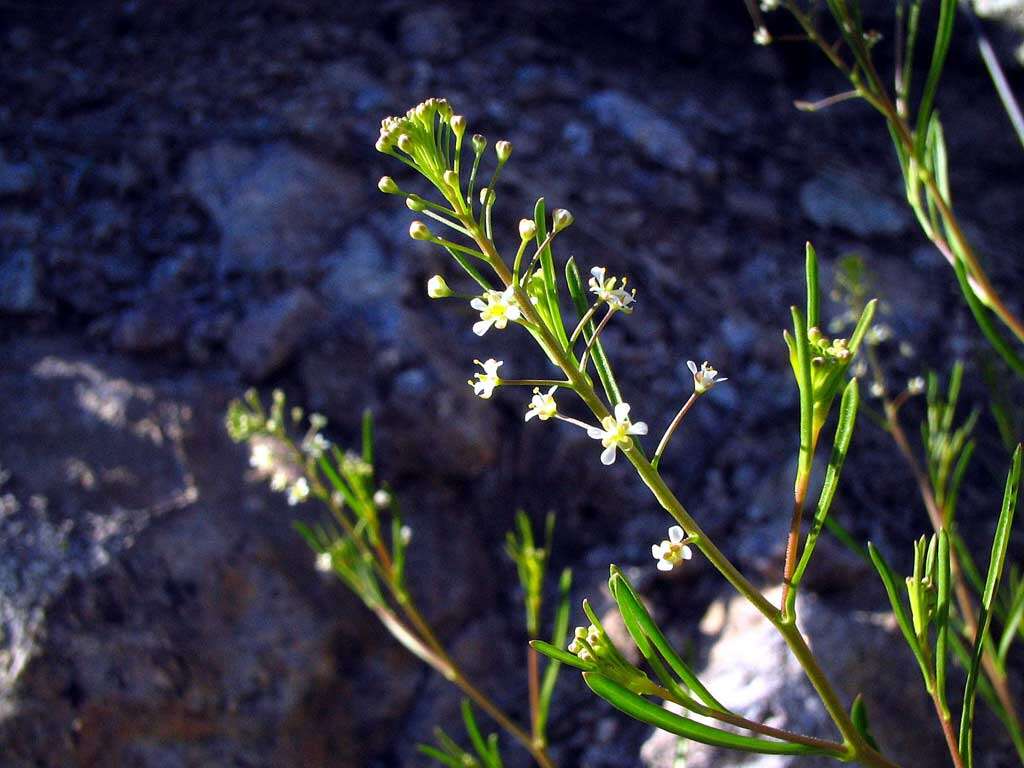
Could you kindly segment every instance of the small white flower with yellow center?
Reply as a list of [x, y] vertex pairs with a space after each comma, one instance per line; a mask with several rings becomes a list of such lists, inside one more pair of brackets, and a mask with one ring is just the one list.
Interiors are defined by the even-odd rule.
[[710, 390], [715, 384], [729, 380], [726, 378], [718, 378], [718, 371], [714, 368], [706, 361], [702, 363], [699, 369], [694, 361], [690, 360], [687, 365], [693, 377], [695, 394], [700, 395]]
[[324, 573], [330, 573], [333, 569], [333, 558], [331, 552], [325, 551], [318, 554], [315, 561], [315, 567], [317, 571]]
[[261, 472], [268, 472], [273, 468], [274, 462], [274, 455], [270, 445], [265, 442], [260, 442], [252, 445], [249, 462], [250, 466]]
[[495, 388], [500, 385], [501, 380], [496, 371], [503, 365], [503, 361], [498, 361], [492, 358], [490, 358], [485, 361], [474, 360], [475, 364], [480, 365], [483, 369], [483, 373], [474, 373], [475, 379], [467, 381], [473, 388], [475, 394], [483, 399], [489, 399], [492, 395]]
[[599, 300], [606, 303], [612, 310], [630, 312], [629, 306], [635, 299], [635, 292], [625, 291], [626, 279], [622, 278], [622, 287], [618, 288], [615, 287], [619, 279], [615, 277], [606, 278], [606, 267], [596, 267], [591, 270], [591, 277], [588, 284], [590, 292], [596, 294]]
[[669, 539], [663, 541], [659, 544], [652, 545], [652, 555], [657, 561], [657, 569], [663, 571], [671, 571], [675, 566], [679, 565], [684, 561], [692, 558], [692, 550], [685, 542], [685, 532], [679, 525], [671, 526], [668, 532]]
[[305, 477], [300, 477], [293, 483], [288, 492], [287, 502], [290, 506], [294, 506], [305, 501], [309, 495], [309, 485]]
[[533, 418], [536, 417], [543, 421], [553, 418], [557, 413], [557, 406], [553, 395], [557, 389], [557, 385], [551, 387], [547, 393], [543, 393], [537, 388], [533, 388], [533, 395], [531, 402], [525, 415], [525, 421], [529, 421]]
[[763, 46], [769, 45], [772, 41], [772, 36], [766, 27], [760, 26], [755, 31], [753, 37], [755, 44]]
[[392, 499], [391, 494], [385, 489], [378, 489], [373, 496], [373, 501], [375, 506], [382, 509], [390, 506]]
[[472, 308], [480, 312], [481, 320], [473, 325], [473, 331], [477, 336], [482, 336], [493, 326], [499, 329], [504, 329], [509, 321], [515, 321], [519, 319], [521, 314], [514, 295], [514, 289], [510, 287], [504, 291], [489, 290], [481, 297], [474, 298], [470, 304]]
[[589, 437], [600, 440], [605, 449], [601, 455], [601, 462], [606, 465], [614, 463], [618, 449], [627, 450], [632, 447], [632, 435], [647, 435], [648, 427], [645, 422], [632, 423], [629, 418], [630, 407], [628, 403], [623, 402], [616, 405], [614, 409], [614, 416], [607, 416], [602, 419], [601, 427], [588, 427], [587, 433]]
[[911, 396], [919, 395], [925, 391], [926, 384], [924, 378], [919, 375], [908, 380], [907, 385], [907, 391]]

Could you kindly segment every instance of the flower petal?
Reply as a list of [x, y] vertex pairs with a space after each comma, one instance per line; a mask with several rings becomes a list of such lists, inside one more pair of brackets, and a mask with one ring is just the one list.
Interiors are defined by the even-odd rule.
[[596, 439], [603, 439], [607, 433], [603, 429], [596, 427], [587, 427], [587, 434], [589, 438]]
[[673, 570], [673, 565], [669, 561], [663, 560], [659, 560], [657, 564], [657, 569], [661, 571], [667, 572]]
[[681, 526], [675, 525], [669, 528], [668, 532], [670, 541], [673, 543], [680, 543], [685, 537], [685, 533]]
[[478, 297], [471, 300], [470, 303], [470, 307], [478, 311], [482, 311], [486, 309], [487, 305], [485, 301]]
[[662, 550], [661, 545], [657, 544], [653, 544], [651, 548], [651, 552], [653, 557], [660, 560], [662, 557]]
[[689, 546], [684, 545], [681, 552], [683, 559], [687, 560], [691, 559], [693, 555], [692, 550]]
[[695, 362], [691, 360], [687, 360], [687, 366], [692, 374], [696, 375], [698, 372], [698, 368]]
[[473, 325], [472, 329], [475, 334], [479, 336], [483, 336], [489, 329], [493, 321], [487, 320], [482, 320], [477, 322]]
[[628, 434], [633, 435], [644, 435], [648, 434], [648, 425], [644, 422], [637, 422], [634, 424], [632, 424], [628, 431]]
[[625, 402], [616, 403], [614, 410], [615, 419], [619, 422], [625, 421], [628, 417], [630, 410], [630, 405]]
[[616, 456], [616, 448], [614, 444], [608, 447], [601, 453], [601, 462], [605, 465], [610, 465], [614, 463]]
[[528, 422], [534, 417], [538, 415], [538, 411], [531, 409], [526, 412], [524, 421]]

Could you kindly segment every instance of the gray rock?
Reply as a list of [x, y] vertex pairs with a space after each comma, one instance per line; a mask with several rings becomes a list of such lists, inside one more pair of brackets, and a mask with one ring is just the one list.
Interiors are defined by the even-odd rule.
[[328, 256], [325, 261], [325, 275], [319, 286], [319, 291], [331, 316], [345, 323], [367, 327], [378, 339], [392, 341], [397, 338], [400, 322], [399, 292], [395, 289], [400, 283], [400, 275], [394, 260], [388, 258], [377, 238], [367, 228], [357, 227], [349, 233], [341, 249]]
[[648, 106], [620, 91], [608, 90], [596, 94], [586, 100], [585, 107], [596, 119], [601, 126], [615, 130], [637, 147], [650, 159], [660, 164], [681, 172], [691, 171], [696, 166], [697, 154], [691, 142], [680, 127], [660, 115]]
[[21, 196], [31, 193], [37, 187], [38, 179], [34, 167], [28, 163], [7, 162], [0, 153], [0, 197], [14, 197]]
[[0, 258], [0, 312], [16, 314], [32, 313], [43, 309], [45, 305], [39, 291], [39, 267], [34, 253], [28, 250], [18, 250]]
[[461, 36], [458, 22], [450, 10], [443, 5], [410, 12], [401, 19], [399, 27], [399, 39], [403, 51], [412, 56], [441, 60], [457, 58], [461, 50]]
[[235, 330], [229, 344], [229, 352], [244, 374], [251, 379], [260, 380], [265, 378], [283, 365], [297, 348], [314, 325], [322, 318], [323, 310], [314, 296], [304, 288], [297, 288], [268, 303], [253, 309]]
[[875, 189], [864, 179], [850, 172], [826, 173], [803, 184], [800, 189], [799, 198], [804, 215], [819, 227], [835, 227], [861, 237], [894, 236], [906, 232], [912, 222], [903, 206], [888, 195]]
[[111, 340], [115, 348], [131, 352], [144, 352], [168, 348], [180, 341], [183, 329], [183, 315], [181, 307], [164, 302], [147, 302], [122, 314], [113, 328]]
[[213, 217], [221, 232], [221, 271], [225, 273], [283, 270], [301, 270], [330, 249], [344, 226], [358, 211], [364, 183], [348, 172], [287, 144], [272, 144], [256, 151], [230, 143], [221, 143], [193, 153], [186, 164], [185, 181], [191, 192]]
[[[858, 693], [864, 694], [873, 731], [886, 755], [903, 765], [943, 765], [948, 758], [910, 649], [906, 648], [890, 614], [853, 611], [804, 594], [797, 602], [801, 626], [837, 689], [847, 702]], [[713, 603], [701, 624], [702, 631], [714, 638], [706, 665], [698, 674], [715, 696], [738, 714], [773, 726], [825, 738], [836, 738], [829, 720], [803, 672], [774, 628], [744, 599], [737, 597]], [[686, 747], [687, 768], [754, 768], [826, 768], [835, 764], [831, 760], [743, 754], [691, 742]], [[646, 741], [641, 754], [646, 768], [672, 768], [678, 737], [659, 730]], [[774, 590], [769, 597], [777, 604], [780, 590]], [[914, 728], [904, 727], [907, 722], [916, 723]]]

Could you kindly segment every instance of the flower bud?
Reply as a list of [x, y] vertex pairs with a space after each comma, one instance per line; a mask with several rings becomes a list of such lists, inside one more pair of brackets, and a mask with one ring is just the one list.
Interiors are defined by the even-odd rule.
[[450, 122], [450, 127], [457, 137], [461, 137], [464, 133], [466, 128], [466, 120], [464, 116], [458, 115], [452, 115]]
[[472, 143], [474, 151], [477, 155], [482, 154], [487, 144], [487, 140], [482, 134], [474, 134], [472, 137]]
[[534, 238], [536, 234], [536, 226], [534, 221], [525, 218], [520, 220], [519, 225], [519, 232], [522, 240], [529, 240]]
[[567, 209], [556, 209], [553, 213], [553, 228], [556, 233], [566, 228], [572, 224], [574, 220], [573, 216]]
[[496, 142], [495, 149], [500, 164], [506, 162], [509, 158], [512, 152], [512, 144], [507, 141], [504, 140]]
[[493, 205], [496, 198], [496, 195], [494, 191], [486, 187], [482, 189], [481, 188], [479, 197], [481, 205]]
[[399, 149], [407, 154], [411, 154], [412, 146], [413, 143], [410, 137], [406, 133], [399, 136], [397, 143]]
[[389, 176], [382, 176], [378, 183], [378, 189], [385, 194], [395, 194], [399, 193], [399, 189], [395, 181]]
[[409, 234], [412, 239], [417, 240], [428, 240], [432, 238], [432, 234], [427, 226], [422, 221], [416, 220], [411, 223], [409, 229]]
[[452, 170], [446, 170], [443, 175], [443, 180], [447, 186], [453, 189], [458, 189], [458, 184], [459, 180], [457, 174]]
[[406, 199], [406, 204], [409, 209], [415, 212], [423, 212], [426, 208], [426, 202], [419, 196], [415, 194], [410, 194]]
[[428, 280], [427, 287], [427, 293], [430, 298], [435, 299], [439, 299], [448, 297], [452, 295], [452, 291], [444, 279], [441, 275], [434, 275]]

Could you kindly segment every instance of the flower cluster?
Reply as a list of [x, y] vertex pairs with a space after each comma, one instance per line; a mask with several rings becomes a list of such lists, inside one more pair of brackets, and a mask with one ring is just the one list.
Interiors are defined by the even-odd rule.
[[811, 364], [818, 367], [828, 367], [836, 365], [844, 365], [850, 361], [852, 355], [846, 338], [829, 339], [822, 334], [818, 328], [814, 327], [808, 329], [807, 335], [811, 354]]

